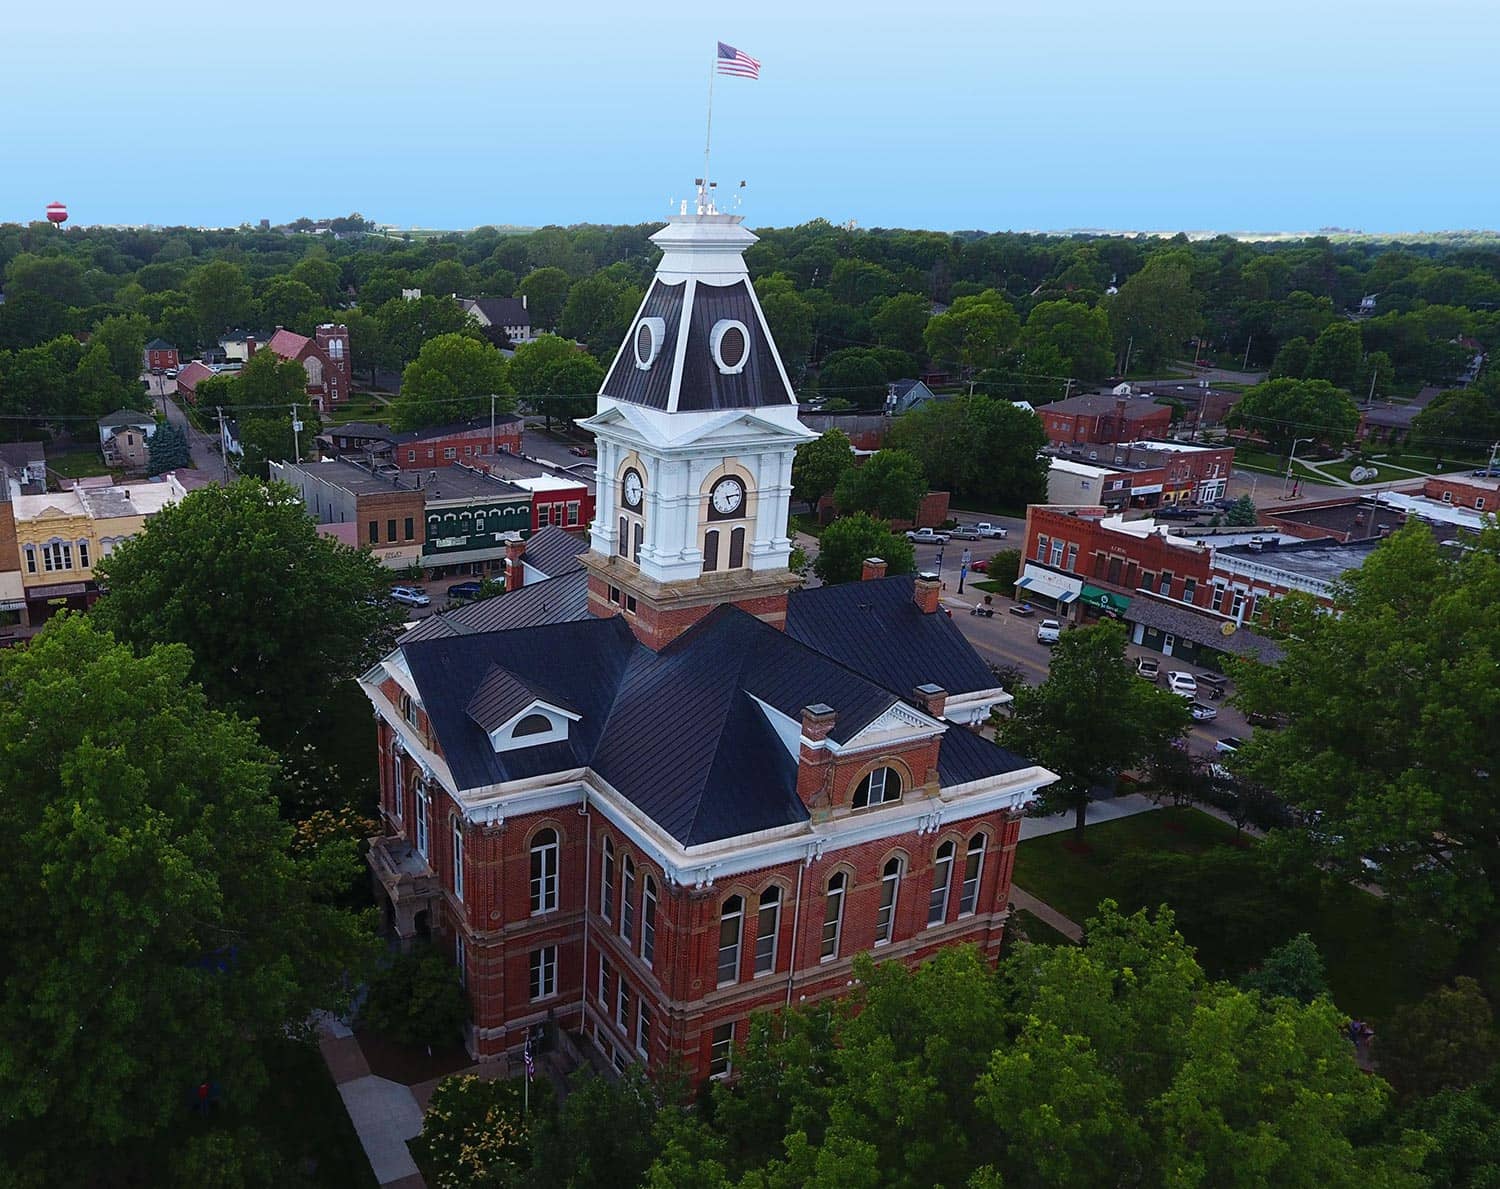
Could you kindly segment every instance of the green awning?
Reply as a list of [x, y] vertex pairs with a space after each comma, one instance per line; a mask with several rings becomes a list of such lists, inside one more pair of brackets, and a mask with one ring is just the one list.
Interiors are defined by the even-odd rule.
[[1130, 599], [1125, 596], [1106, 591], [1084, 583], [1079, 602], [1085, 605], [1122, 614], [1130, 607]]

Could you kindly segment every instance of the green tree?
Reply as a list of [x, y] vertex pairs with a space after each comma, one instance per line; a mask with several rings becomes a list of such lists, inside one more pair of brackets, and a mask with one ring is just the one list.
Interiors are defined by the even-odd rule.
[[552, 330], [558, 326], [573, 281], [565, 270], [554, 267], [543, 267], [535, 270], [522, 279], [517, 288], [518, 294], [527, 298], [527, 307], [534, 328]]
[[111, 370], [123, 381], [134, 383], [144, 370], [144, 345], [149, 327], [148, 320], [139, 315], [127, 316], [114, 315], [103, 319], [94, 329], [90, 339], [90, 347], [102, 347], [108, 355]]
[[355, 550], [319, 533], [293, 488], [243, 479], [229, 486], [200, 488], [154, 517], [143, 532], [118, 546], [95, 566], [109, 592], [90, 613], [100, 625], [141, 650], [169, 642], [188, 644], [195, 651], [192, 675], [215, 705], [258, 717], [265, 742], [285, 754], [326, 734], [337, 689], [388, 652], [400, 615], [384, 597], [389, 576], [368, 552]]
[[1432, 1137], [1432, 1142], [1421, 1170], [1431, 1189], [1491, 1189], [1500, 1184], [1500, 1067], [1496, 1067], [1484, 1083], [1463, 1091], [1446, 1091], [1419, 1103], [1402, 1120], [1406, 1125]]
[[554, 416], [566, 421], [591, 414], [596, 406], [596, 395], [604, 382], [604, 371], [597, 361], [568, 340], [552, 335], [541, 335], [532, 342], [519, 345], [510, 363], [510, 385], [524, 403], [543, 412], [549, 429]]
[[921, 462], [913, 455], [903, 450], [886, 448], [878, 451], [862, 464], [846, 470], [835, 487], [835, 502], [842, 513], [864, 512], [886, 520], [914, 521], [928, 486]]
[[774, 292], [759, 298], [761, 308], [774, 343], [789, 374], [796, 376], [805, 368], [814, 338], [814, 306], [792, 290]]
[[895, 420], [887, 445], [912, 452], [921, 462], [931, 486], [985, 504], [1021, 507], [1046, 500], [1047, 460], [1040, 454], [1048, 439], [1038, 416], [1002, 397], [976, 396], [929, 402]]
[[1015, 342], [1020, 330], [1020, 321], [1009, 301], [997, 290], [989, 289], [981, 293], [956, 299], [945, 313], [930, 318], [922, 336], [928, 353], [936, 366], [948, 368], [961, 366], [975, 371], [998, 366], [1004, 354]]
[[289, 279], [307, 286], [316, 296], [319, 303], [326, 308], [335, 309], [344, 298], [341, 283], [340, 267], [324, 257], [308, 256], [301, 260], [291, 268], [288, 274]]
[[835, 490], [843, 476], [854, 466], [854, 453], [848, 437], [841, 429], [833, 428], [826, 431], [816, 439], [806, 442], [797, 448], [792, 470], [793, 495], [798, 500], [815, 506], [819, 499]]
[[1500, 1039], [1495, 1032], [1493, 1011], [1475, 978], [1459, 976], [1451, 987], [1439, 987], [1418, 1002], [1399, 1007], [1377, 1039], [1380, 1068], [1405, 1101], [1426, 1098], [1445, 1090], [1464, 1090], [1494, 1073], [1500, 1060]]
[[352, 367], [366, 374], [368, 385], [373, 388], [377, 384], [376, 370], [391, 370], [400, 366], [399, 358], [386, 338], [380, 321], [373, 314], [359, 308], [340, 311], [339, 316], [348, 328], [350, 339], [349, 348]]
[[472, 286], [472, 280], [468, 269], [457, 260], [448, 259], [435, 262], [422, 276], [421, 287], [425, 294], [429, 293], [436, 296], [469, 296]]
[[[404, 369], [400, 394], [391, 403], [391, 422], [398, 431], [448, 423], [490, 412], [490, 396], [508, 394], [507, 360], [492, 344], [460, 334], [447, 334], [425, 341], [416, 359]], [[508, 397], [495, 403], [498, 411], [509, 412], [516, 402]]]
[[270, 325], [290, 328], [300, 333], [310, 333], [316, 320], [315, 314], [323, 307], [319, 297], [308, 285], [286, 276], [270, 278], [262, 290], [259, 298], [262, 317]]
[[1487, 456], [1491, 444], [1500, 438], [1500, 385], [1486, 375], [1479, 383], [1463, 388], [1442, 392], [1417, 414], [1412, 424], [1412, 439], [1415, 444], [1433, 453], [1438, 460], [1460, 456]]
[[838, 518], [825, 528], [820, 538], [818, 555], [813, 563], [813, 571], [824, 584], [857, 581], [861, 577], [864, 560], [877, 556], [887, 562], [887, 575], [909, 573], [914, 567], [914, 547], [902, 536], [892, 533], [885, 522], [863, 513]]
[[1289, 455], [1295, 438], [1311, 438], [1336, 450], [1352, 438], [1358, 425], [1359, 413], [1348, 393], [1323, 380], [1298, 380], [1284, 378], [1264, 382], [1248, 390], [1229, 414], [1226, 424], [1259, 434], [1282, 458]]
[[1174, 250], [1151, 257], [1137, 273], [1129, 278], [1109, 300], [1108, 315], [1113, 330], [1116, 350], [1123, 354], [1128, 350], [1133, 368], [1148, 370], [1158, 368], [1174, 359], [1201, 324], [1201, 297], [1193, 285], [1190, 255]]
[[1245, 711], [1281, 717], [1284, 727], [1255, 733], [1236, 757], [1236, 770], [1273, 788], [1303, 813], [1318, 815], [1319, 829], [1300, 838], [1318, 849], [1321, 861], [1350, 878], [1366, 878], [1365, 857], [1378, 855], [1384, 891], [1404, 911], [1444, 922], [1468, 941], [1478, 969], [1500, 984], [1500, 803], [1493, 795], [1491, 774], [1500, 770], [1500, 738], [1490, 725], [1500, 721], [1500, 690], [1493, 678], [1500, 659], [1500, 543], [1493, 529], [1457, 559], [1443, 554], [1427, 526], [1414, 519], [1340, 581], [1331, 614], [1289, 599], [1282, 615], [1284, 657], [1275, 668], [1230, 661]]
[[[197, 388], [198, 405], [208, 412], [222, 406], [237, 422], [243, 454], [238, 465], [244, 473], [263, 479], [268, 475], [268, 462], [294, 460], [299, 442], [311, 444], [320, 430], [320, 419], [306, 395], [307, 374], [302, 364], [292, 360], [283, 360], [270, 351], [258, 351], [237, 374], [205, 378]], [[300, 439], [293, 432], [293, 405], [303, 426]]]
[[393, 956], [377, 968], [369, 980], [367, 998], [361, 1009], [361, 1022], [399, 1043], [411, 1045], [453, 1045], [459, 1040], [467, 1017], [467, 1003], [455, 964], [431, 945]]
[[252, 296], [242, 268], [232, 262], [220, 259], [201, 265], [188, 278], [187, 289], [201, 342], [210, 343], [226, 331], [240, 324], [250, 311]]
[[148, 474], [154, 476], [169, 471], [191, 467], [192, 463], [188, 443], [184, 432], [169, 421], [159, 422], [149, 442], [148, 453]]
[[1312, 353], [1312, 344], [1306, 339], [1299, 336], [1288, 340], [1278, 349], [1271, 366], [1269, 374], [1271, 379], [1284, 378], [1302, 379], [1307, 375]]
[[536, 1189], [567, 1189], [574, 1186], [618, 1186], [622, 1189], [635, 1189], [642, 1184], [659, 1150], [654, 1130], [658, 1109], [655, 1090], [638, 1066], [632, 1065], [616, 1082], [599, 1076], [586, 1066], [573, 1075], [568, 1093], [555, 1113], [539, 1112], [532, 1125], [532, 1166], [528, 1184]]
[[1091, 307], [1075, 301], [1060, 300], [1040, 303], [1033, 307], [1020, 333], [1018, 344], [1028, 358], [1028, 371], [1050, 372], [1050, 367], [1029, 367], [1034, 352], [1043, 347], [1050, 348], [1057, 353], [1062, 374], [1090, 383], [1101, 381], [1112, 373], [1115, 363], [1108, 315], [1102, 307]]
[[1309, 379], [1325, 380], [1340, 388], [1349, 389], [1359, 382], [1364, 351], [1359, 327], [1351, 322], [1341, 321], [1329, 324], [1318, 336], [1312, 347], [1304, 376]]
[[871, 332], [879, 345], [917, 355], [924, 350], [923, 333], [931, 316], [931, 303], [919, 294], [901, 293], [882, 301], [870, 321]]
[[1054, 648], [1047, 679], [1038, 686], [1016, 690], [1009, 717], [997, 722], [997, 739], [1008, 748], [1032, 758], [1058, 775], [1058, 781], [1042, 790], [1036, 806], [1041, 813], [1074, 812], [1074, 837], [1079, 846], [1083, 844], [1087, 805], [1094, 790], [1112, 787], [1119, 773], [1164, 753], [1186, 730], [1190, 722], [1186, 701], [1135, 677], [1126, 655], [1126, 634], [1123, 625], [1109, 620], [1065, 632]]
[[1328, 992], [1325, 967], [1322, 956], [1310, 934], [1300, 933], [1266, 955], [1260, 966], [1243, 976], [1240, 983], [1244, 989], [1256, 991], [1269, 998], [1284, 997], [1310, 1003]]
[[883, 406], [888, 384], [885, 366], [873, 352], [859, 350], [852, 350], [841, 354], [839, 358], [824, 362], [818, 373], [818, 392], [826, 396], [842, 398], [863, 409], [875, 409]]
[[[470, 1073], [445, 1078], [434, 1090], [425, 1113], [421, 1134], [408, 1142], [413, 1156], [434, 1175], [436, 1189], [500, 1189], [523, 1184], [530, 1160], [532, 1122], [523, 1108], [523, 1088], [519, 1081], [484, 1080]], [[542, 1080], [532, 1086], [533, 1110], [546, 1109], [548, 1083]]]
[[91, 296], [82, 268], [77, 262], [62, 255], [40, 255], [24, 252], [15, 256], [5, 268], [5, 290], [8, 301], [24, 295], [33, 295], [50, 300], [64, 306], [83, 306], [90, 302]]
[[579, 281], [571, 287], [558, 324], [561, 335], [583, 342], [595, 357], [610, 358], [618, 349], [643, 298], [641, 290], [633, 284], [612, 277], [606, 273], [599, 273]]
[[403, 366], [417, 358], [424, 343], [438, 336], [461, 333], [477, 339], [483, 338], [477, 327], [454, 299], [448, 296], [424, 296], [414, 300], [395, 299], [384, 304], [375, 311], [375, 317], [390, 354], [390, 366]]
[[274, 766], [249, 724], [215, 708], [191, 679], [193, 657], [182, 644], [133, 651], [115, 643], [93, 615], [54, 618], [28, 648], [0, 653], [0, 817], [12, 856], [0, 869], [0, 886], [14, 911], [5, 930], [5, 972], [0, 984], [0, 1081], [7, 1103], [0, 1139], [9, 1172], [24, 1184], [55, 1184], [61, 1168], [73, 1179], [104, 1170], [116, 1145], [159, 1134], [179, 1115], [190, 1089], [207, 1079], [229, 1088], [237, 1102], [249, 1106], [268, 1085], [261, 1052], [319, 1007], [338, 1006], [342, 974], [367, 955], [363, 931], [352, 917], [319, 901], [346, 881], [357, 860], [353, 846], [323, 851], [315, 861], [295, 861], [270, 788]]
[[121, 379], [112, 367], [108, 350], [103, 344], [93, 344], [85, 350], [71, 378], [72, 407], [82, 414], [96, 417], [116, 409], [140, 403], [141, 387], [137, 381]]
[[1247, 494], [1240, 497], [1231, 502], [1225, 512], [1225, 523], [1230, 526], [1241, 527], [1253, 527], [1259, 522], [1259, 514], [1252, 497]]

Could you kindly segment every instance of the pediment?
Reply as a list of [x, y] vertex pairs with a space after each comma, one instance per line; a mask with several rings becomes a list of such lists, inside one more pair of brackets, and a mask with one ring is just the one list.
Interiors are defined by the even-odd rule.
[[946, 729], [943, 724], [903, 702], [896, 702], [849, 739], [845, 746], [856, 749], [864, 741], [892, 734], [933, 731]]

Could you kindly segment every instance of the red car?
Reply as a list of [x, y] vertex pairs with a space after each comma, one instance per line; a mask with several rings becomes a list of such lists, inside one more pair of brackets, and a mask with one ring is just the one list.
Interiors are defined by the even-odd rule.
[[971, 572], [984, 574], [987, 573], [990, 559], [979, 559], [970, 563], [969, 568]]

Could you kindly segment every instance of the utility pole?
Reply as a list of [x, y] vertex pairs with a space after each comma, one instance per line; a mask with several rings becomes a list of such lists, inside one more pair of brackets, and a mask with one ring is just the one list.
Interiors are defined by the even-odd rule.
[[496, 453], [496, 402], [497, 398], [496, 394], [491, 394], [490, 427], [490, 450], [492, 467], [494, 462], [494, 457]]
[[300, 432], [302, 427], [302, 423], [298, 418], [297, 405], [295, 402], [291, 405], [292, 417], [292, 428], [294, 436], [294, 450], [295, 460], [300, 466]]
[[1122, 370], [1122, 379], [1128, 378], [1129, 363], [1133, 348], [1133, 335], [1128, 339], [1127, 351], [1125, 357], [1124, 366]]
[[1075, 382], [1075, 379], [1071, 377], [1066, 379], [1066, 384], [1065, 388], [1064, 399], [1068, 399], [1071, 394], [1071, 389]]
[[1378, 375], [1378, 368], [1372, 372], [1369, 390], [1367, 397], [1367, 409], [1373, 406], [1373, 398], [1376, 382]]
[[1250, 351], [1250, 347], [1253, 340], [1253, 335], [1247, 336], [1247, 343], [1242, 364], [1242, 371], [1248, 370], [1248, 358]]
[[216, 406], [220, 436], [220, 454], [225, 466], [226, 476], [230, 466], [227, 434], [222, 406]]

